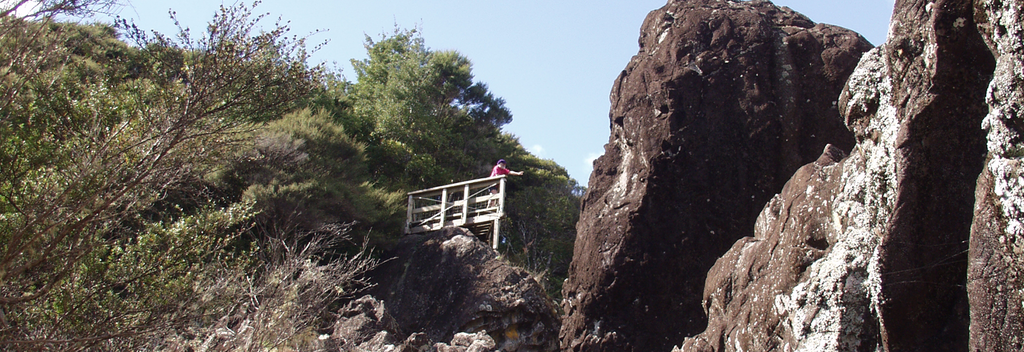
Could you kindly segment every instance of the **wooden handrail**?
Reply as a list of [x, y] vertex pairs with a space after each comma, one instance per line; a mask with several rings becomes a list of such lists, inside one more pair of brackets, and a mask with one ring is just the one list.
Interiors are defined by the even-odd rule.
[[[408, 206], [405, 233], [409, 234], [440, 230], [441, 228], [450, 226], [477, 227], [482, 224], [491, 231], [492, 247], [497, 249], [498, 237], [500, 226], [500, 218], [504, 216], [504, 201], [506, 174], [455, 183], [416, 191], [408, 192]], [[496, 188], [498, 193], [480, 195]], [[426, 201], [430, 204], [419, 206], [416, 201]]]
[[439, 191], [446, 188], [451, 188], [465, 185], [470, 184], [480, 183], [484, 183], [495, 180], [502, 179], [507, 177], [507, 175], [500, 175], [491, 177], [475, 179], [441, 186], [409, 192], [406, 194], [413, 195], [432, 192]]

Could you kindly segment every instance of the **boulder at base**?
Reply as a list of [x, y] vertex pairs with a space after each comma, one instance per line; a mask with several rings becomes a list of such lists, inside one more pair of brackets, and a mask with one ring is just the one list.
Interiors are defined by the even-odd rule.
[[[493, 349], [505, 351], [554, 351], [558, 349], [557, 336], [560, 326], [554, 303], [546, 296], [542, 287], [524, 270], [512, 266], [487, 244], [475, 238], [472, 233], [460, 228], [449, 228], [441, 231], [419, 235], [406, 235], [391, 253], [385, 256], [386, 262], [370, 274], [377, 286], [368, 292], [383, 303], [401, 331], [408, 333], [422, 333], [427, 340], [435, 342], [451, 342], [451, 348], [461, 347], [476, 350], [493, 344]], [[486, 334], [488, 338], [479, 337], [479, 333]]]

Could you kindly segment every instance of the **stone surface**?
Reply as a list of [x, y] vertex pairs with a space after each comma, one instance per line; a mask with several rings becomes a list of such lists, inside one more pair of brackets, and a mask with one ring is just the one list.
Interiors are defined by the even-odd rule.
[[[540, 285], [523, 270], [511, 266], [486, 244], [463, 229], [451, 228], [422, 235], [406, 235], [394, 250], [384, 258], [389, 260], [371, 274], [378, 286], [368, 292], [385, 303], [402, 331], [423, 333], [427, 340], [437, 342], [452, 341], [460, 333], [474, 334], [481, 332], [488, 334], [494, 349], [505, 351], [552, 351], [558, 348], [559, 319], [552, 301], [545, 294]], [[472, 349], [484, 347], [460, 346]]]
[[341, 350], [356, 351], [369, 351], [400, 350], [394, 345], [399, 345], [405, 337], [401, 332], [397, 324], [387, 311], [382, 303], [371, 296], [368, 295], [350, 302], [338, 312], [338, 316], [333, 326], [333, 332], [330, 336]]
[[1019, 351], [1024, 349], [1024, 224], [1024, 110], [1024, 28], [1024, 0], [976, 0], [974, 5], [982, 35], [996, 59], [995, 71], [986, 96], [989, 111], [982, 125], [987, 131], [987, 162], [977, 185], [974, 219], [970, 240], [969, 267], [967, 286], [970, 299], [970, 351]]
[[[339, 311], [333, 327], [333, 332], [326, 341], [319, 346], [320, 350], [330, 351], [377, 352], [383, 351], [394, 352], [417, 352], [426, 351], [449, 352], [490, 352], [498, 350], [494, 340], [485, 330], [472, 333], [461, 332], [454, 334], [450, 342], [432, 343], [425, 333], [419, 332], [405, 337], [394, 318], [388, 313], [383, 303], [370, 295], [366, 295], [349, 303]], [[533, 352], [537, 349], [507, 349], [503, 351], [525, 350]]]
[[[994, 61], [978, 31], [971, 1], [917, 1], [897, 2], [887, 42], [883, 47], [892, 88], [889, 104], [895, 111], [897, 135], [893, 138], [895, 166], [895, 203], [893, 212], [882, 231], [878, 250], [880, 283], [878, 315], [882, 324], [881, 339], [888, 350], [966, 350], [969, 317], [966, 288], [968, 242], [973, 215], [975, 187], [985, 161], [985, 132], [980, 128], [988, 109], [984, 101], [986, 88], [994, 68]], [[848, 121], [855, 115], [847, 114]]]
[[464, 333], [455, 334], [450, 344], [437, 343], [434, 347], [437, 352], [485, 352], [496, 351], [496, 346], [494, 340], [488, 335], [482, 331], [474, 334]]
[[[832, 215], [840, 209], [857, 212], [865, 210], [862, 203], [841, 197], [846, 168], [838, 163], [846, 154], [829, 145], [818, 160], [799, 169], [780, 193], [767, 204], [756, 222], [753, 238], [748, 237], [736, 242], [731, 250], [716, 263], [709, 273], [704, 293], [705, 308], [711, 318], [707, 330], [694, 338], [687, 339], [681, 351], [785, 351], [804, 343], [807, 351], [856, 351], [858, 346], [851, 344], [828, 349], [829, 343], [851, 338], [856, 341], [873, 335], [870, 328], [848, 333], [817, 328], [843, 321], [854, 321], [865, 316], [868, 305], [864, 282], [870, 281], [867, 269], [878, 241], [870, 241], [874, 234], [864, 231], [857, 232], [857, 241], [837, 238], [833, 230]], [[798, 311], [804, 306], [818, 307], [821, 311]], [[866, 161], [855, 156], [849, 162], [854, 165]], [[799, 336], [806, 331], [816, 336]], [[814, 281], [815, 277], [829, 280]]]
[[711, 321], [706, 332], [685, 341], [680, 350], [701, 351], [778, 350], [785, 351], [959, 351], [968, 349], [967, 251], [973, 221], [976, 233], [1001, 226], [974, 212], [975, 192], [979, 193], [979, 205], [993, 200], [980, 196], [990, 182], [983, 174], [980, 186], [976, 186], [986, 160], [986, 137], [981, 127], [986, 115], [985, 92], [995, 64], [974, 22], [973, 4], [969, 1], [906, 1], [897, 3], [888, 41], [863, 57], [838, 101], [848, 127], [856, 134], [857, 144], [847, 158], [833, 165], [812, 164], [798, 172], [783, 191], [764, 208], [754, 232], [756, 236], [739, 241], [710, 271], [704, 297]]
[[700, 304], [706, 271], [740, 238], [750, 235], [759, 211], [799, 167], [816, 159], [828, 142], [845, 151], [855, 142], [839, 115], [836, 99], [862, 53], [871, 47], [861, 36], [845, 29], [818, 24], [786, 8], [779, 8], [765, 1], [675, 0], [648, 15], [641, 29], [640, 48], [612, 88], [611, 135], [603, 156], [597, 160], [584, 201], [572, 265], [563, 291], [565, 315], [560, 339], [564, 350], [664, 351], [705, 329], [707, 322]]

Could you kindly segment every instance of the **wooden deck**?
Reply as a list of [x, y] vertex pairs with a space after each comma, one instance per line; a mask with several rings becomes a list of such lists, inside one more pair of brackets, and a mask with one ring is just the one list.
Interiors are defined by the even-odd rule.
[[[500, 227], [500, 220], [504, 215], [504, 202], [506, 175], [501, 175], [456, 183], [408, 193], [408, 206], [405, 233], [412, 234], [439, 230], [442, 228], [452, 226], [468, 228], [477, 236], [490, 237], [492, 248], [497, 249]], [[497, 189], [496, 193], [491, 194], [491, 189]]]

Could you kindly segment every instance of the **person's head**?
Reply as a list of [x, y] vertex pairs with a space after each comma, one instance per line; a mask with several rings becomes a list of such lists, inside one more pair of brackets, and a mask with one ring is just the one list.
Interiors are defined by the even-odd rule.
[[506, 161], [504, 159], [500, 159], [497, 161], [497, 165], [503, 166], [503, 168], [506, 164]]

